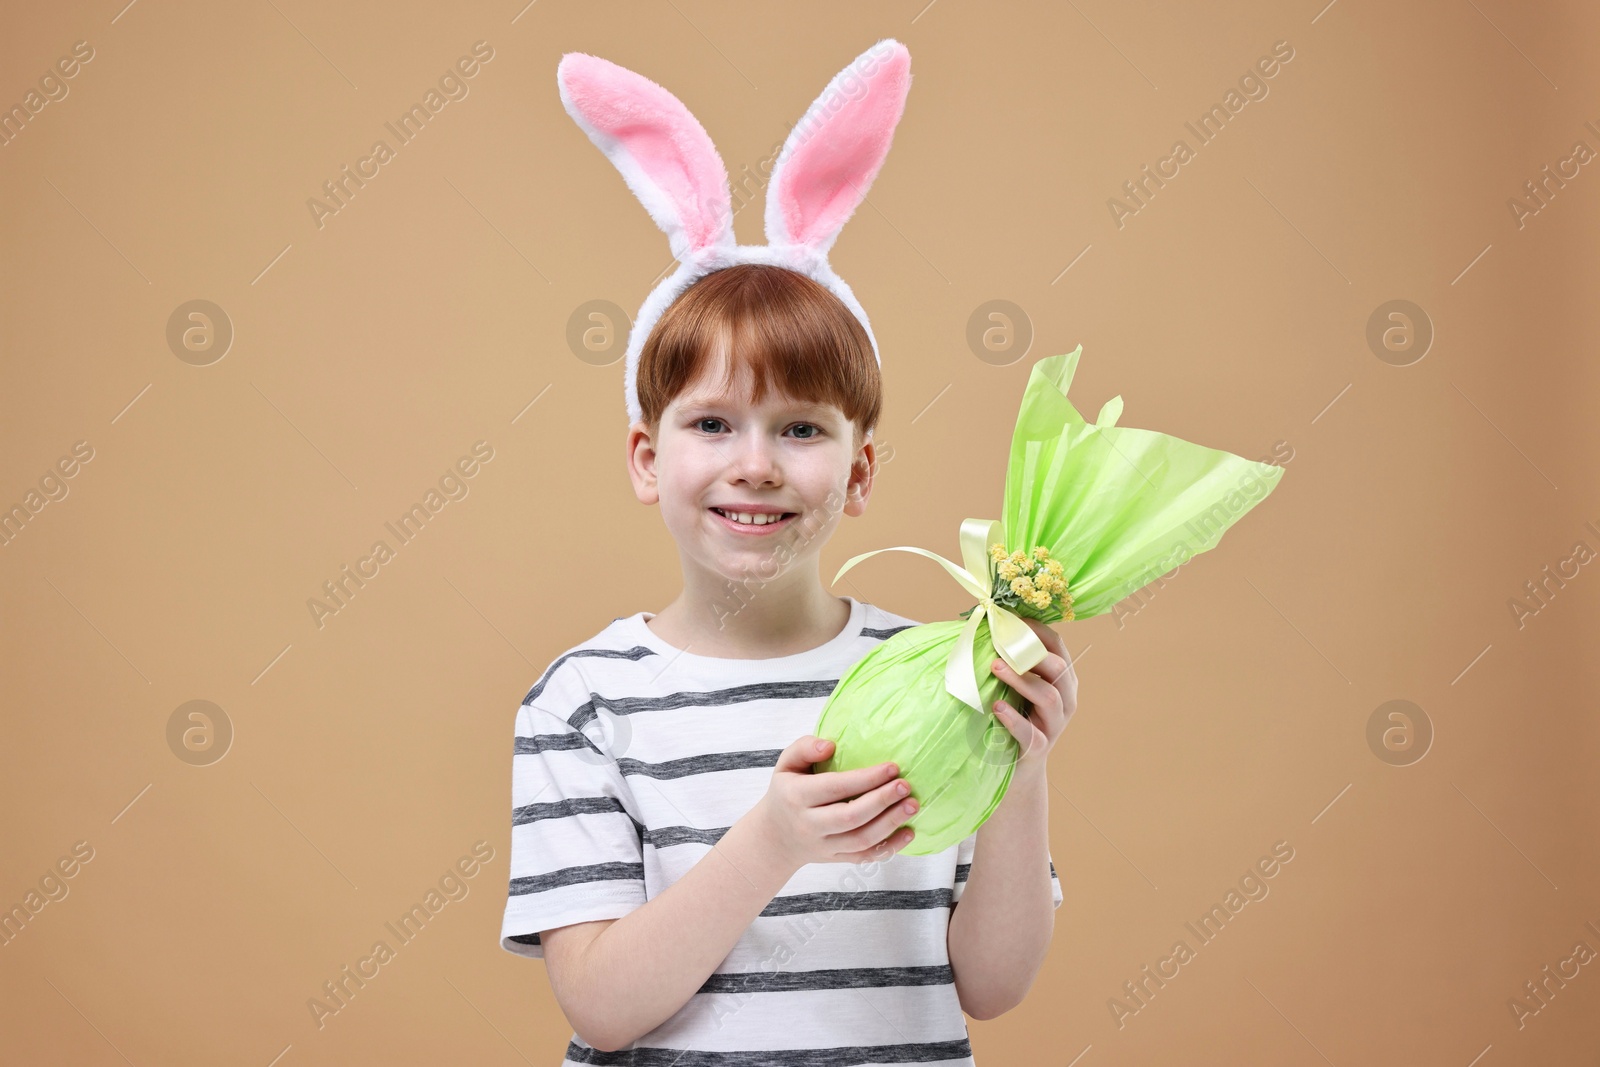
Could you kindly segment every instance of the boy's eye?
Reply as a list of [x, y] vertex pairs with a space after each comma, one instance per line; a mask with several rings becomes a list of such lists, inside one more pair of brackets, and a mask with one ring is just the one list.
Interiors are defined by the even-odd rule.
[[[702, 432], [714, 434], [725, 425], [722, 419], [714, 417], [704, 417], [694, 421], [696, 428]], [[797, 438], [803, 440], [810, 440], [821, 434], [821, 429], [814, 424], [806, 423], [797, 423], [791, 429], [795, 430]]]

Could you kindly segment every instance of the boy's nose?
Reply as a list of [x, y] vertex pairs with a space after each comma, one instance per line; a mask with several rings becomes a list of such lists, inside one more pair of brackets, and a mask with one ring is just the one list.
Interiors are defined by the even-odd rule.
[[778, 481], [781, 476], [778, 464], [777, 450], [773, 444], [761, 437], [753, 435], [740, 443], [734, 456], [734, 468], [742, 480], [762, 483]]

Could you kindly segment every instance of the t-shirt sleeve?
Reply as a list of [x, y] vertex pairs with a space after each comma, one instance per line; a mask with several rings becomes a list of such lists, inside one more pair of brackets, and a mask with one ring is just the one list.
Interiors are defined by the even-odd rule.
[[509, 890], [500, 939], [502, 948], [519, 955], [544, 958], [541, 931], [575, 923], [620, 918], [647, 901], [640, 826], [630, 810], [631, 796], [606, 738], [607, 730], [590, 705], [591, 698], [574, 671], [559, 665], [538, 697], [518, 708], [515, 719]]
[[[971, 867], [976, 848], [977, 831], [957, 844], [955, 878], [952, 895], [952, 904], [960, 901], [970, 874]], [[1062, 890], [1052, 857], [1049, 861], [1053, 906], [1059, 909], [1064, 899]]]

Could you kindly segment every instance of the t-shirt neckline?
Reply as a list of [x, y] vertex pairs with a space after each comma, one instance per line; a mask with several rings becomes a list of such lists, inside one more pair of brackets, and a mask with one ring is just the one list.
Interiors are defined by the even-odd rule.
[[653, 618], [655, 613], [640, 611], [621, 620], [631, 639], [670, 659], [683, 663], [727, 671], [744, 669], [765, 670], [791, 666], [840, 653], [855, 641], [864, 625], [865, 604], [847, 594], [843, 598], [850, 603], [850, 613], [842, 631], [819, 646], [781, 657], [741, 658], [706, 656], [676, 647], [659, 637], [646, 623], [647, 616]]

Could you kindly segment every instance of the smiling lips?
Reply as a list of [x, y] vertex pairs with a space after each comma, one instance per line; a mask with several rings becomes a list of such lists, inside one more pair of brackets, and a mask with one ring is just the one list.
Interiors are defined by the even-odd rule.
[[737, 509], [725, 509], [713, 506], [709, 509], [723, 525], [741, 534], [752, 535], [766, 535], [786, 526], [796, 517], [796, 513], [767, 508]]

